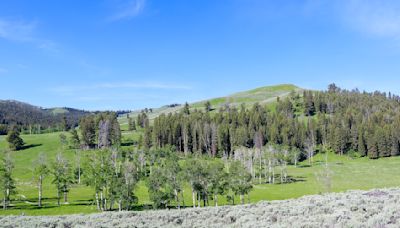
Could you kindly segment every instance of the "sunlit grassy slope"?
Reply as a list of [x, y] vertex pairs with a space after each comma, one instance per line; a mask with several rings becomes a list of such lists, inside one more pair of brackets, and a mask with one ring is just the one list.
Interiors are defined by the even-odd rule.
[[[40, 152], [45, 152], [50, 160], [53, 160], [56, 154], [61, 148], [59, 140], [59, 133], [50, 133], [52, 134], [32, 135], [24, 135], [22, 136], [28, 147], [28, 148], [17, 152], [13, 152], [12, 156], [15, 162], [15, 171], [13, 175], [16, 181], [17, 185], [18, 194], [13, 202], [13, 209], [5, 211], [0, 211], [0, 215], [11, 214], [42, 215], [68, 214], [85, 213], [93, 213], [97, 211], [93, 202], [93, 189], [84, 185], [75, 185], [70, 192], [70, 204], [57, 207], [55, 198], [56, 194], [55, 189], [51, 182], [52, 176], [47, 176], [44, 187], [44, 208], [40, 209], [36, 208], [37, 194], [37, 190], [36, 185], [33, 179], [32, 169], [34, 161]], [[366, 158], [352, 158], [345, 156], [341, 157], [333, 154], [329, 154], [329, 168], [332, 174], [332, 191], [342, 191], [350, 189], [361, 189], [365, 190], [373, 188], [396, 187], [400, 185], [400, 157], [387, 158], [376, 160], [370, 160]], [[314, 160], [313, 167], [308, 167], [306, 162], [301, 164], [297, 167], [289, 166], [288, 170], [289, 174], [296, 182], [288, 184], [267, 185], [269, 184], [256, 185], [250, 195], [252, 202], [257, 202], [261, 200], [276, 200], [294, 198], [310, 194], [317, 194], [324, 191], [324, 186], [323, 182], [319, 180], [318, 176], [324, 169], [324, 162], [325, 157], [322, 155], [317, 155]], [[146, 209], [150, 203], [145, 183], [141, 182], [135, 192], [139, 199], [138, 209]], [[124, 142], [130, 142], [138, 137], [138, 133], [123, 131]], [[191, 199], [191, 192], [187, 185], [185, 191], [185, 204], [190, 207]], [[72, 150], [66, 150], [63, 154], [73, 162], [75, 152]], [[0, 150], [5, 149], [7, 145], [4, 136], [0, 136]], [[222, 204], [226, 203], [225, 199], [221, 198]], [[127, 146], [126, 149], [134, 147]], [[84, 153], [91, 153], [90, 150]]]
[[[262, 87], [247, 91], [237, 93], [223, 97], [215, 98], [201, 101], [190, 104], [191, 109], [204, 109], [204, 105], [207, 100], [211, 103], [213, 109], [217, 110], [227, 104], [231, 106], [239, 106], [244, 103], [248, 108], [255, 103], [266, 104], [270, 104], [276, 102], [278, 97], [283, 98], [289, 95], [293, 91], [298, 93], [302, 91], [302, 89], [294, 85], [288, 84], [280, 84], [282, 85], [268, 86]], [[182, 104], [181, 106], [173, 107], [164, 106], [160, 108], [153, 108], [153, 112], [148, 114], [149, 118], [153, 119], [157, 117], [162, 114], [174, 113], [182, 109]], [[135, 118], [140, 112], [140, 110], [131, 113], [130, 116]], [[126, 118], [126, 114], [120, 118], [122, 123], [127, 123]]]

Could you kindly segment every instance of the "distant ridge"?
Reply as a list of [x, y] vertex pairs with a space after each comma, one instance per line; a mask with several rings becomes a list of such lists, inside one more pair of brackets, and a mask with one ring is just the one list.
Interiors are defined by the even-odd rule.
[[24, 102], [13, 100], [0, 100], [0, 124], [7, 125], [11, 125], [13, 124], [25, 127], [31, 125], [40, 125], [44, 128], [53, 127], [61, 122], [62, 118], [66, 117], [68, 125], [74, 126], [78, 124], [80, 118], [85, 115], [89, 114], [91, 113], [86, 111], [70, 108], [44, 108], [37, 106], [32, 105]]

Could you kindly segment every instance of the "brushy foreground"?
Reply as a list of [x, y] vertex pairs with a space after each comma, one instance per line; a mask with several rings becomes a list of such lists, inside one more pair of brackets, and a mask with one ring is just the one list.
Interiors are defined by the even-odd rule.
[[106, 213], [87, 215], [28, 217], [30, 216], [8, 216], [0, 218], [0, 227], [400, 227], [400, 189], [382, 189], [367, 191], [350, 191], [343, 193], [334, 193], [322, 195], [307, 196], [293, 200], [266, 202], [261, 202], [257, 204], [238, 206], [213, 207], [197, 209], [170, 210], [135, 212]]

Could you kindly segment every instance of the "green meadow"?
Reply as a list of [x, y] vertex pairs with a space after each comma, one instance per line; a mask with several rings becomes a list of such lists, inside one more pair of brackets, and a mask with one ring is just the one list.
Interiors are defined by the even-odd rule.
[[[73, 165], [76, 151], [67, 149], [63, 150], [59, 138], [59, 133], [50, 133], [37, 135], [21, 135], [26, 144], [25, 149], [11, 153], [15, 165], [13, 176], [16, 182], [18, 194], [13, 197], [11, 208], [5, 211], [0, 210], [0, 215], [14, 214], [40, 215], [84, 214], [97, 212], [94, 200], [94, 190], [82, 184], [75, 184], [69, 194], [69, 203], [58, 207], [57, 204], [55, 187], [51, 182], [52, 178], [50, 174], [46, 178], [43, 186], [44, 204], [43, 208], [37, 208], [37, 198], [38, 194], [37, 187], [33, 174], [34, 162], [42, 151], [46, 154], [50, 163], [61, 150]], [[328, 157], [328, 168], [330, 175], [331, 191], [338, 192], [354, 189], [366, 190], [376, 188], [395, 187], [400, 186], [400, 157], [395, 157], [372, 160], [365, 158], [354, 158], [347, 156], [339, 156], [329, 152]], [[263, 184], [259, 185], [255, 183], [254, 189], [250, 194], [250, 201], [254, 203], [264, 200], [281, 200], [290, 199], [312, 194], [320, 194], [326, 191], [326, 182], [320, 177], [327, 172], [325, 166], [325, 154], [319, 154], [314, 157], [314, 162], [312, 166], [308, 166], [308, 162], [300, 163], [297, 167], [289, 166], [288, 173], [293, 182], [285, 184]], [[144, 210], [152, 208], [145, 182], [141, 181], [134, 192], [139, 200], [136, 210]], [[129, 132], [125, 130], [123, 134], [123, 149], [134, 149], [132, 143], [138, 136], [139, 132]], [[189, 186], [185, 186], [184, 194], [186, 206], [191, 206], [191, 192]], [[4, 136], [0, 136], [0, 150], [4, 150], [8, 147]], [[220, 205], [226, 204], [226, 200], [220, 197]], [[84, 150], [83, 154], [93, 152]], [[122, 129], [126, 128], [122, 122]], [[278, 166], [275, 172], [279, 172]]]

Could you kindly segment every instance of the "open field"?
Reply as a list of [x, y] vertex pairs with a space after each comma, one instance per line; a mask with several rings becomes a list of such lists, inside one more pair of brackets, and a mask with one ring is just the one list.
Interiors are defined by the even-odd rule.
[[383, 189], [368, 191], [351, 191], [343, 193], [335, 193], [320, 195], [307, 196], [294, 200], [266, 202], [241, 206], [214, 207], [198, 209], [169, 210], [141, 212], [104, 213], [89, 215], [78, 215], [57, 217], [39, 217], [13, 216], [0, 218], [0, 223], [5, 226], [18, 227], [141, 227], [398, 227], [400, 223], [400, 189]]
[[[40, 152], [46, 153], [49, 160], [53, 160], [57, 152], [61, 150], [59, 139], [59, 132], [39, 135], [22, 135], [27, 148], [12, 154], [15, 164], [14, 176], [17, 186], [18, 194], [10, 210], [0, 211], [1, 215], [10, 214], [18, 215], [22, 214], [31, 215], [54, 215], [84, 213], [96, 213], [96, 207], [93, 201], [94, 191], [84, 185], [75, 185], [72, 189], [69, 196], [70, 204], [57, 207], [55, 187], [51, 183], [51, 175], [46, 178], [43, 190], [44, 198], [44, 208], [38, 209], [36, 205], [37, 197], [37, 187], [33, 180], [32, 167], [35, 160]], [[376, 188], [395, 187], [400, 186], [400, 157], [395, 157], [373, 160], [366, 158], [351, 158], [347, 156], [342, 157], [329, 153], [329, 168], [332, 173], [332, 191], [339, 192], [354, 189], [366, 190]], [[324, 169], [324, 155], [317, 155], [314, 160], [314, 166], [308, 167], [306, 162], [297, 167], [292, 166], [288, 167], [288, 173], [295, 181], [295, 183], [270, 185], [266, 184], [256, 185], [250, 195], [250, 199], [253, 203], [265, 200], [282, 200], [300, 197], [306, 195], [317, 194], [325, 191], [325, 185], [319, 180], [318, 176]], [[135, 192], [139, 199], [138, 210], [150, 208], [150, 203], [147, 190], [144, 182], [140, 182]], [[123, 134], [124, 142], [130, 142], [138, 134], [124, 131]], [[188, 185], [184, 194], [186, 206], [191, 206], [191, 193]], [[71, 150], [65, 150], [65, 156], [73, 162], [75, 152]], [[6, 149], [5, 137], [1, 136], [0, 141], [0, 149]], [[126, 143], [125, 148], [133, 148], [130, 144]], [[226, 204], [226, 200], [221, 198], [221, 204]]]

